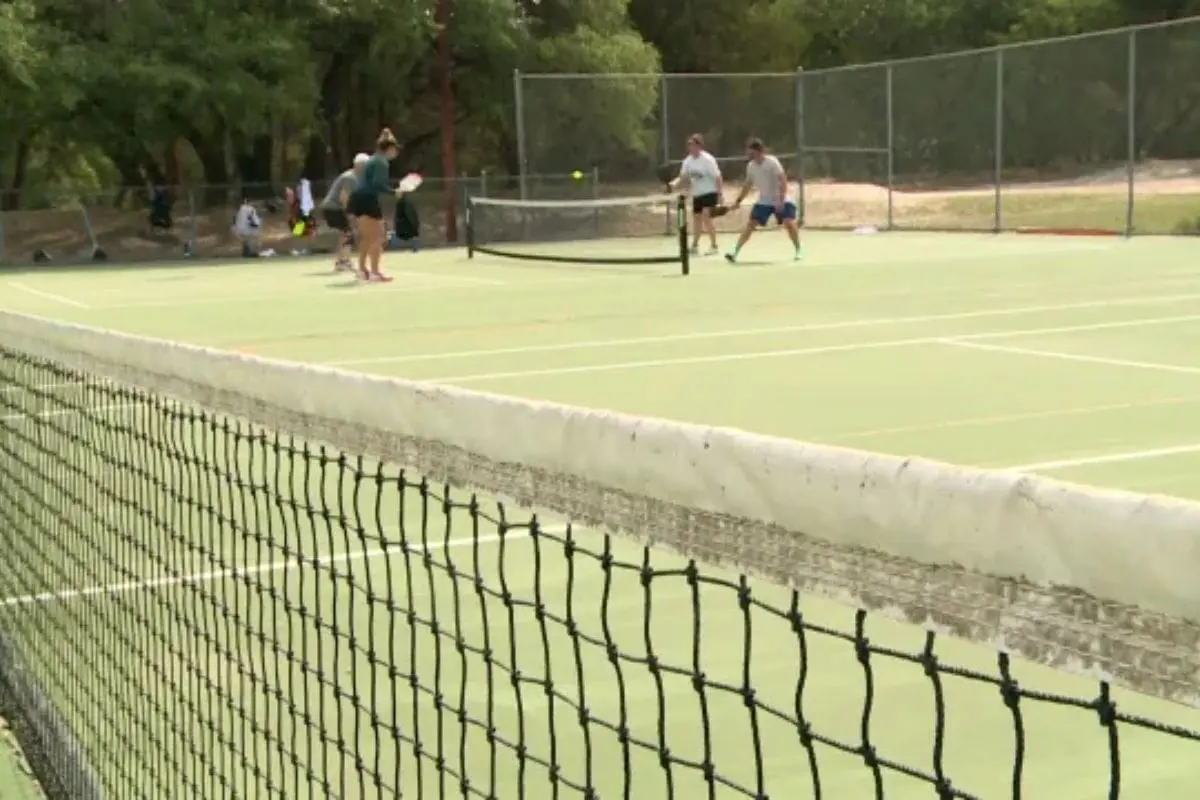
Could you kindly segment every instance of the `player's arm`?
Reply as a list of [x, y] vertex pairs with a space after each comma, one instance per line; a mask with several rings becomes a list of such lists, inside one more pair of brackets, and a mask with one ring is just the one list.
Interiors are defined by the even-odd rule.
[[779, 183], [778, 196], [776, 200], [776, 205], [781, 207], [787, 202], [788, 192], [788, 179], [786, 171], [780, 162], [778, 171]]
[[724, 189], [723, 182], [723, 177], [719, 163], [715, 157], [711, 157], [711, 167], [715, 181], [716, 193], [719, 199], [724, 197], [723, 193]]
[[686, 174], [687, 162], [685, 161], [681, 166], [680, 174], [668, 184], [668, 190], [673, 192], [679, 190], [687, 185], [688, 179]]

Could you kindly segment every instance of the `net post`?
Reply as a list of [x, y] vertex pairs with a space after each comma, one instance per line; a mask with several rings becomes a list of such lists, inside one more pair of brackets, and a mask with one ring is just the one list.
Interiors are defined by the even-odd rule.
[[895, 149], [893, 78], [894, 74], [893, 62], [888, 62], [885, 69], [886, 114], [887, 162], [887, 197], [886, 230], [892, 230], [894, 226], [894, 185], [895, 165], [894, 161]]
[[805, 161], [804, 152], [805, 148], [804, 91], [804, 72], [803, 67], [797, 67], [795, 74], [795, 123], [796, 161], [795, 170], [798, 186], [798, 215], [801, 226], [805, 223], [805, 198], [806, 194], [804, 165]]
[[996, 59], [995, 107], [994, 154], [994, 201], [993, 228], [995, 233], [1000, 233], [1002, 229], [1002, 186], [1003, 152], [1004, 64], [1004, 48], [999, 48], [995, 51]]
[[1137, 66], [1136, 29], [1130, 29], [1129, 34], [1127, 64], [1127, 199], [1125, 227], [1125, 237], [1132, 237], [1134, 229], [1134, 222], [1136, 149], [1136, 88]]
[[527, 178], [527, 163], [526, 132], [524, 122], [523, 89], [522, 76], [519, 69], [514, 69], [513, 76], [515, 127], [519, 174], [519, 195], [522, 200], [528, 199]]
[[686, 201], [685, 195], [679, 194], [676, 199], [675, 209], [681, 261], [681, 274], [687, 277], [690, 273], [690, 265], [689, 260], [690, 254], [688, 246], [688, 235]]

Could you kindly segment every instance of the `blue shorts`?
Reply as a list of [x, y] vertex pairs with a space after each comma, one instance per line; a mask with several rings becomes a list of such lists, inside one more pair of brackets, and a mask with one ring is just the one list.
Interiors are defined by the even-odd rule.
[[753, 204], [750, 213], [750, 217], [758, 226], [766, 225], [774, 215], [780, 224], [787, 220], [795, 220], [797, 216], [797, 207], [791, 200], [785, 202], [782, 209], [778, 211], [773, 204]]

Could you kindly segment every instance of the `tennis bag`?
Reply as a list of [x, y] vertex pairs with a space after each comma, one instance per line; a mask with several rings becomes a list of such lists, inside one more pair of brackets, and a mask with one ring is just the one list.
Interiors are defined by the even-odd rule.
[[399, 198], [396, 203], [393, 224], [394, 234], [397, 239], [404, 241], [417, 239], [420, 235], [420, 224], [418, 208], [405, 196]]

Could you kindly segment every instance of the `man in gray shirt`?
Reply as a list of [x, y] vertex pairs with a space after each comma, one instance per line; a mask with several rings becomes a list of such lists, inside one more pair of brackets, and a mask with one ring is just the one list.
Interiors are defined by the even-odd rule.
[[748, 164], [745, 181], [732, 207], [738, 208], [752, 189], [757, 192], [757, 198], [751, 209], [749, 218], [735, 246], [726, 256], [727, 261], [734, 264], [742, 248], [756, 229], [768, 223], [773, 216], [786, 231], [794, 247], [794, 260], [800, 260], [802, 256], [798, 227], [796, 204], [788, 198], [789, 188], [786, 171], [776, 157], [766, 153], [763, 142], [755, 137], [747, 143]]
[[363, 168], [369, 157], [365, 152], [355, 156], [352, 168], [342, 173], [334, 180], [320, 205], [325, 222], [331, 228], [340, 232], [342, 236], [336, 256], [335, 271], [345, 271], [353, 269], [350, 257], [354, 239], [351, 223], [346, 213], [346, 204], [349, 196], [355, 189]]

